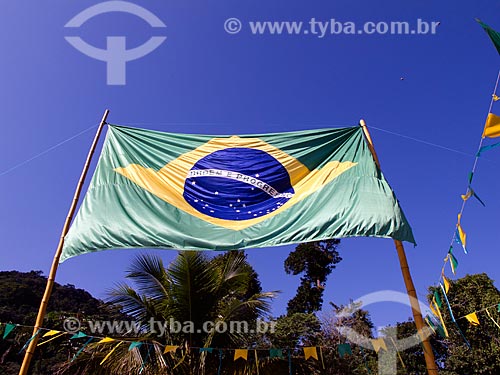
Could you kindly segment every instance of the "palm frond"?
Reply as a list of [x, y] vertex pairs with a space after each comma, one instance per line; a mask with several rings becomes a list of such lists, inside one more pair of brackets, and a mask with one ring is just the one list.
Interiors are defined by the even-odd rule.
[[218, 300], [230, 295], [238, 295], [242, 296], [246, 294], [249, 283], [253, 276], [252, 273], [253, 269], [247, 264], [245, 252], [239, 251], [231, 251], [223, 255], [215, 258], [214, 258], [210, 264], [213, 273], [217, 275], [217, 286], [216, 291]]
[[123, 313], [131, 316], [138, 321], [145, 321], [152, 317], [157, 319], [160, 315], [157, 310], [155, 301], [143, 295], [138, 294], [136, 290], [124, 283], [115, 285], [115, 287], [107, 292], [108, 295], [107, 302], [120, 306]]
[[[255, 326], [257, 317], [266, 317], [271, 311], [271, 300], [276, 297], [277, 292], [267, 292], [254, 295], [252, 298], [242, 301], [234, 298], [228, 301], [224, 305], [219, 306], [217, 319], [215, 323], [224, 322], [228, 328], [238, 327], [242, 330], [229, 329], [222, 333], [218, 334], [214, 330], [207, 335], [206, 341], [205, 345], [211, 344], [213, 339], [217, 336], [218, 342], [228, 343], [235, 345], [245, 343], [247, 338], [251, 332], [255, 332]], [[240, 328], [247, 327], [244, 329]]]
[[277, 296], [278, 292], [264, 292], [255, 295], [248, 299], [243, 301], [235, 299], [233, 299], [228, 303], [221, 307], [219, 311], [219, 316], [223, 316], [225, 321], [236, 320], [243, 318], [247, 318], [251, 315], [258, 317], [264, 317], [270, 313], [271, 309], [271, 300]]
[[212, 309], [214, 302], [214, 290], [216, 278], [209, 266], [209, 260], [204, 254], [199, 252], [187, 251], [179, 254], [175, 261], [171, 263], [167, 271], [171, 280], [170, 299], [170, 311], [177, 319], [182, 320], [196, 321], [202, 318], [206, 319], [207, 315]]
[[151, 299], [160, 299], [165, 298], [168, 294], [168, 286], [170, 281], [162, 260], [157, 256], [149, 254], [140, 254], [134, 259], [126, 277], [132, 280], [138, 287], [138, 291], [142, 294], [148, 295]]

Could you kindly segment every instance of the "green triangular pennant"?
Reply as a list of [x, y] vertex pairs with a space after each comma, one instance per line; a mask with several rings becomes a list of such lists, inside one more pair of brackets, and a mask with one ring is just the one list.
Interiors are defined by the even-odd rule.
[[478, 152], [477, 155], [479, 158], [483, 152], [490, 150], [497, 147], [500, 147], [500, 142], [489, 145], [483, 146], [482, 146]]
[[500, 54], [500, 33], [496, 31], [486, 24], [482, 22], [478, 19], [475, 20], [483, 27], [483, 28], [489, 36], [496, 48], [499, 54]]
[[436, 328], [437, 333], [443, 338], [446, 338], [446, 335], [444, 331], [442, 326], [441, 325], [437, 325]]
[[449, 255], [450, 263], [452, 270], [453, 274], [455, 274], [458, 266], [458, 262], [456, 258], [454, 256], [452, 252], [452, 246], [449, 251]]
[[82, 332], [79, 332], [75, 334], [69, 339], [76, 339], [86, 337], [88, 336], [86, 334]]
[[441, 308], [442, 306], [442, 302], [438, 291], [436, 289], [434, 292], [434, 298], [438, 307]]
[[341, 343], [338, 347], [338, 352], [341, 358], [345, 356], [346, 355], [352, 355], [352, 350], [350, 344], [346, 343], [342, 344]]
[[6, 324], [3, 335], [3, 339], [6, 339], [7, 337], [12, 331], [16, 326], [17, 325], [13, 324], [7, 323], [9, 324]]
[[477, 194], [473, 191], [473, 195], [483, 206], [484, 207], [485, 207], [485, 203], [479, 198]]
[[471, 184], [473, 179], [474, 173], [472, 172], [470, 172], [468, 176], [468, 179], [469, 185]]
[[24, 345], [21, 349], [18, 354], [19, 354], [25, 350], [33, 339], [37, 336], [38, 336], [41, 330], [42, 329], [38, 329], [35, 333]]
[[132, 342], [129, 347], [128, 350], [129, 351], [130, 351], [135, 348], [138, 348], [144, 343], [140, 342]]
[[283, 358], [283, 354], [282, 349], [278, 349], [272, 348], [274, 349], [270, 349], [270, 358]]

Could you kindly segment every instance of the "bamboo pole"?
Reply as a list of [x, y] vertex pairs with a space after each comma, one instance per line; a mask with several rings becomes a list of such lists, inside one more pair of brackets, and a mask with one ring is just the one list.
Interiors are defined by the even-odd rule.
[[[401, 270], [409, 298], [416, 327], [421, 338], [424, 350], [424, 356], [428, 374], [431, 375], [438, 375], [438, 372], [431, 344], [424, 334], [424, 324], [415, 288], [411, 275], [404, 248], [402, 242], [398, 240], [394, 240], [395, 246], [398, 254]], [[375, 162], [379, 169], [381, 169], [379, 160], [375, 150], [373, 144], [369, 131], [364, 120], [360, 119], [360, 124]]]
[[[69, 211], [64, 224], [58, 246], [56, 250], [47, 282], [45, 291], [40, 305], [33, 333], [34, 336], [38, 330], [38, 329], [42, 327], [48, 303], [53, 287], [58, 266], [64, 243], [64, 239], [69, 230], [70, 225], [75, 212], [86, 176], [102, 130], [106, 122], [109, 110], [105, 110], [90, 149], [78, 183], [76, 189]], [[20, 367], [19, 375], [27, 375], [32, 357], [36, 348], [38, 339], [38, 334], [31, 341], [26, 351], [21, 368]]]

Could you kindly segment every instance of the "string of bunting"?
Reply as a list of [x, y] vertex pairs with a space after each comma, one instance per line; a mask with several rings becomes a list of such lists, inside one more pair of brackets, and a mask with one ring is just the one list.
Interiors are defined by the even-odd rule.
[[[500, 313], [500, 303], [497, 303], [472, 312], [459, 318], [455, 318], [451, 309], [447, 296], [450, 286], [450, 281], [443, 275], [444, 285], [440, 285], [451, 318], [455, 325], [458, 320], [465, 319], [472, 325], [481, 325], [477, 314], [484, 312], [486, 313], [488, 318], [500, 329], [500, 325], [498, 322], [498, 316], [496, 319], [491, 315], [490, 310], [494, 309], [496, 313]], [[449, 337], [448, 332], [441, 315], [440, 310], [443, 306], [443, 302], [436, 289], [430, 307], [432, 312], [440, 321], [441, 325], [436, 325], [435, 321], [426, 317], [427, 322], [433, 330], [444, 337]], [[464, 336], [462, 337], [467, 341]], [[460, 329], [457, 327], [460, 332]]]
[[[285, 359], [285, 352], [291, 365], [292, 352], [302, 350], [304, 359], [306, 360], [313, 359], [320, 362], [324, 368], [323, 349], [336, 349], [340, 358], [353, 355], [353, 351], [351, 345], [346, 342], [338, 344], [336, 347], [328, 346], [307, 346], [292, 348], [271, 348], [267, 349], [255, 348], [222, 348], [200, 347], [189, 347], [188, 350], [197, 350], [201, 353], [218, 353], [221, 364], [223, 352], [234, 351], [233, 361], [242, 360], [249, 361], [249, 353], [253, 352], [254, 356], [254, 360], [258, 363], [258, 352], [268, 352], [267, 356], [271, 359], [276, 358], [281, 359]], [[38, 347], [64, 336], [70, 336], [69, 340], [85, 339], [85, 341], [72, 358], [70, 362], [74, 361], [93, 340], [97, 344], [113, 344], [112, 348], [102, 360], [99, 365], [103, 365], [120, 346], [124, 344], [128, 345], [128, 351], [138, 349], [144, 345], [149, 345], [148, 353], [143, 361], [140, 373], [146, 364], [153, 343], [145, 341], [138, 341], [119, 339], [117, 338], [88, 335], [82, 332], [73, 333], [45, 328], [40, 328], [24, 345], [18, 354], [22, 353], [36, 336], [41, 335], [41, 339], [45, 339], [37, 344]], [[17, 327], [30, 328], [34, 328], [32, 326], [10, 323], [0, 323], [0, 328], [3, 328], [3, 334], [1, 337], [4, 341]], [[374, 351], [377, 353], [381, 350], [388, 351], [386, 340], [382, 337], [370, 339]], [[183, 347], [179, 345], [163, 345], [155, 342], [154, 345], [158, 345], [164, 348], [163, 354], [169, 354], [173, 355], [179, 349]]]
[[[496, 138], [500, 137], [500, 117], [492, 112], [494, 103], [500, 100], [497, 91], [500, 78], [500, 69], [497, 77], [483, 131], [475, 157], [472, 169], [468, 176], [466, 192], [461, 196], [462, 200], [461, 208], [457, 216], [457, 220], [446, 257], [444, 258], [444, 262], [434, 295], [430, 304], [430, 308], [435, 318], [427, 315], [425, 319], [428, 325], [436, 332], [445, 337], [449, 336], [447, 328], [445, 324], [440, 310], [443, 305], [438, 289], [442, 291], [446, 305], [452, 321], [464, 340], [466, 344], [470, 349], [470, 345], [458, 325], [448, 300], [447, 294], [451, 284], [445, 275], [446, 263], [450, 263], [451, 272], [455, 275], [459, 264], [458, 260], [453, 252], [455, 243], [462, 248], [464, 254], [468, 254], [467, 243], [467, 235], [462, 225], [462, 217], [466, 204], [472, 196], [484, 207], [486, 206], [472, 187], [472, 183], [479, 159], [483, 153], [496, 148], [500, 146], [499, 142], [484, 145], [486, 138]], [[469, 314], [458, 319], [466, 318], [472, 325], [480, 325], [477, 314], [482, 311], [486, 311], [491, 320], [500, 328], [498, 324], [491, 316], [488, 309], [497, 306], [497, 311], [500, 312], [500, 303]], [[500, 55], [500, 34], [487, 25], [476, 19], [489, 36]]]

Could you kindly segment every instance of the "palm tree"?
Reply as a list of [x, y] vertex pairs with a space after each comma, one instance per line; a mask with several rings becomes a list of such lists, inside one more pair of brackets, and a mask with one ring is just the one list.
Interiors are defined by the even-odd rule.
[[[224, 331], [220, 328], [229, 327], [234, 322], [247, 322], [249, 329], [253, 329], [256, 320], [267, 315], [270, 310], [270, 302], [277, 292], [262, 292], [256, 273], [246, 260], [246, 255], [239, 251], [232, 251], [210, 259], [205, 253], [189, 251], [179, 253], [176, 259], [166, 268], [159, 256], [144, 254], [136, 257], [127, 273], [126, 277], [132, 281], [133, 285], [121, 283], [109, 292], [109, 302], [115, 305], [121, 306], [123, 312], [133, 318], [141, 326], [141, 336], [133, 339], [148, 343], [129, 352], [125, 344], [118, 348], [103, 366], [96, 366], [111, 349], [110, 345], [99, 345], [89, 346], [88, 353], [62, 369], [61, 373], [82, 374], [136, 374], [142, 370], [142, 374], [194, 374], [215, 373], [219, 362], [215, 355], [207, 356], [207, 352], [199, 353], [199, 348], [208, 348], [247, 347], [252, 345], [252, 336], [247, 332], [240, 332], [228, 329]], [[163, 345], [178, 345], [181, 349], [174, 353], [163, 355]], [[213, 322], [208, 326], [204, 326], [204, 322]], [[154, 326], [149, 325], [152, 321], [156, 322]]]

